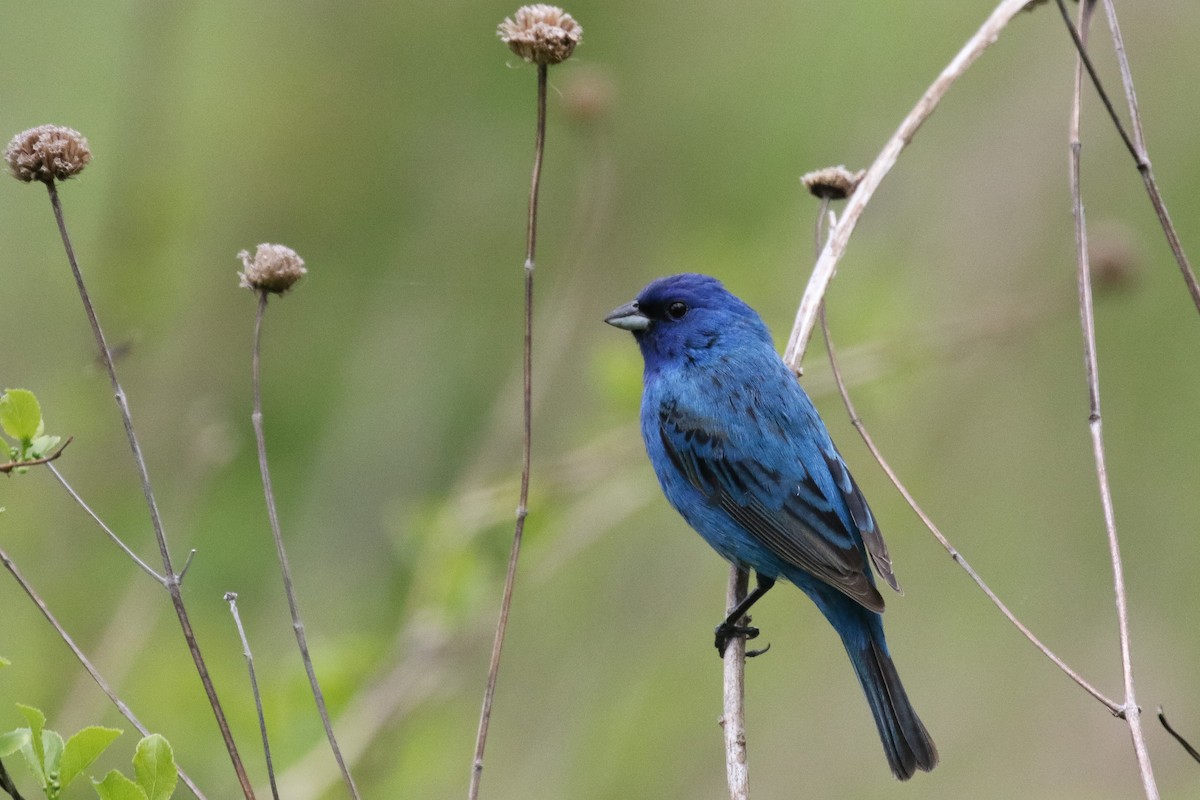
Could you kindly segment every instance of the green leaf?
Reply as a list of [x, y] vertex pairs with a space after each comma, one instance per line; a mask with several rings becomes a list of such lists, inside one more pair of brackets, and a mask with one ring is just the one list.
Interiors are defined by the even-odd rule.
[[0, 425], [6, 434], [24, 444], [43, 433], [42, 413], [39, 404], [33, 392], [21, 389], [8, 389], [0, 398]]
[[123, 731], [115, 729], [93, 726], [81, 730], [67, 740], [62, 756], [60, 782], [64, 789], [96, 760]]
[[138, 785], [143, 789], [148, 800], [169, 800], [176, 787], [177, 777], [175, 764], [171, 747], [166, 738], [159, 734], [151, 734], [140, 741], [137, 746], [133, 761]]
[[43, 458], [51, 453], [61, 440], [61, 436], [43, 435], [39, 435], [32, 440], [29, 447], [28, 457], [32, 459]]
[[20, 728], [0, 734], [0, 758], [5, 758], [17, 752], [29, 742], [30, 736], [29, 728]]
[[11, 661], [1, 656], [0, 657], [0, 667], [6, 667], [11, 665]]
[[148, 800], [147, 796], [143, 789], [120, 772], [114, 769], [107, 774], [103, 781], [93, 781], [93, 785], [102, 800]]
[[60, 778], [61, 764], [64, 748], [63, 738], [57, 732], [48, 729], [43, 731], [43, 747], [45, 755], [44, 765], [45, 783], [50, 797], [57, 797], [61, 787]]
[[42, 777], [42, 772], [45, 761], [45, 753], [42, 734], [45, 726], [45, 715], [37, 708], [17, 703], [17, 707], [30, 724], [31, 744], [32, 753], [36, 758], [37, 773]]

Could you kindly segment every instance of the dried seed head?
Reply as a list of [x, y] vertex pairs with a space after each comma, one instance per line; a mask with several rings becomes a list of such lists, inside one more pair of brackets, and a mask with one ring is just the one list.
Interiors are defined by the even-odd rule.
[[240, 286], [259, 292], [282, 294], [291, 288], [307, 271], [304, 266], [304, 262], [295, 251], [283, 245], [264, 243], [258, 245], [252, 260], [248, 251], [243, 250], [237, 254], [244, 264], [244, 272], [239, 272]]
[[40, 181], [50, 183], [55, 180], [65, 180], [79, 173], [92, 159], [86, 138], [73, 129], [52, 125], [43, 125], [22, 132], [13, 137], [4, 153], [10, 174], [15, 178], [24, 182]]
[[844, 166], [840, 165], [807, 173], [801, 177], [801, 181], [810, 192], [818, 198], [834, 200], [845, 199], [852, 194], [866, 172], [862, 170], [852, 173]]
[[521, 7], [512, 18], [506, 18], [498, 27], [498, 36], [509, 46], [512, 51], [526, 61], [541, 64], [559, 64], [571, 56], [582, 35], [582, 28], [570, 14], [555, 6], [544, 4], [534, 4]]

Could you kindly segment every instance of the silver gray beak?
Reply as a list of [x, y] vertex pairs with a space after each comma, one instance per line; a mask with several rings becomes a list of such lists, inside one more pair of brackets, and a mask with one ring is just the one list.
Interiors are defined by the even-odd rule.
[[637, 302], [633, 301], [618, 308], [605, 317], [604, 321], [612, 326], [633, 332], [644, 331], [650, 326], [651, 320], [640, 311]]

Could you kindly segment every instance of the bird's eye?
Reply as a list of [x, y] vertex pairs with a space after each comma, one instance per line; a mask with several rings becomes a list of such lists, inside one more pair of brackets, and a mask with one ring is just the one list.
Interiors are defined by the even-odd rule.
[[688, 306], [683, 302], [677, 301], [672, 303], [667, 307], [667, 312], [671, 319], [678, 320], [682, 318], [688, 311]]

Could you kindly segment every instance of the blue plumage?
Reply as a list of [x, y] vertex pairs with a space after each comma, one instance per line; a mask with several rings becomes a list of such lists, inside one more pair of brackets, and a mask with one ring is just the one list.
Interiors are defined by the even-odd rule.
[[[774, 349], [770, 334], [758, 314], [712, 277], [686, 273], [653, 281], [632, 302], [614, 311], [605, 321], [634, 333], [645, 361], [641, 425], [649, 457], [669, 502], [723, 558], [755, 571], [760, 584], [754, 600], [781, 577], [796, 585], [811, 598], [841, 636], [873, 712], [891, 769], [902, 780], [934, 767], [938, 758], [935, 746], [909, 702], [895, 670], [883, 634], [881, 615], [884, 605], [867, 562], [884, 581], [898, 591], [887, 550], [871, 512], [806, 393]], [[718, 628], [718, 647], [723, 647], [722, 628]]]

